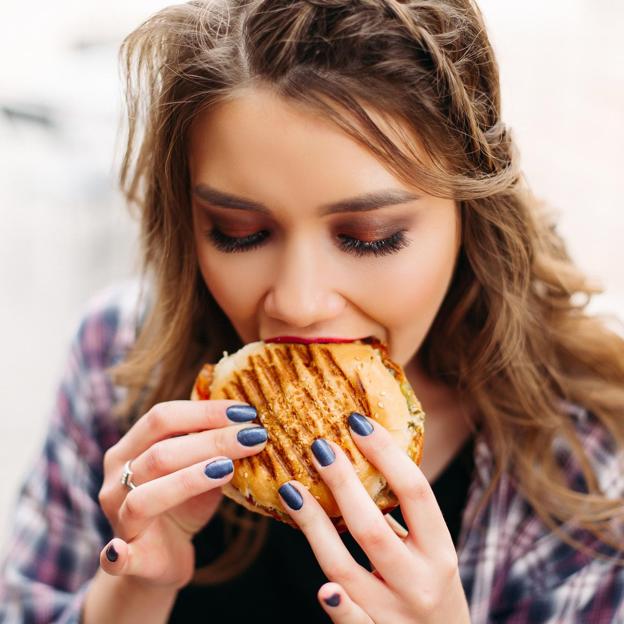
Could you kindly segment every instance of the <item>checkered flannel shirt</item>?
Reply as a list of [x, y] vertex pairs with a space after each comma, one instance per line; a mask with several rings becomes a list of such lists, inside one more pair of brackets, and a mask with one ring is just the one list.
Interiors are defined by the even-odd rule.
[[[111, 407], [124, 396], [104, 372], [107, 367], [123, 359], [135, 340], [143, 311], [138, 298], [138, 282], [131, 281], [108, 288], [88, 303], [73, 341], [51, 413], [45, 442], [20, 490], [0, 570], [0, 624], [78, 623], [84, 596], [99, 565], [99, 551], [112, 537], [111, 529], [97, 501], [103, 477], [102, 464], [104, 451], [117, 441], [121, 434], [111, 415]], [[511, 474], [504, 474], [491, 497], [478, 514], [473, 514], [492, 476], [494, 462], [484, 436], [475, 440], [475, 465], [458, 545], [460, 571], [473, 623], [500, 622], [511, 624], [565, 623], [602, 624], [624, 623], [624, 567], [574, 548], [548, 529], [518, 492]], [[600, 486], [609, 497], [624, 496], [624, 473], [621, 452], [587, 411], [573, 406], [567, 406], [579, 436], [592, 461]], [[574, 487], [583, 488], [582, 474], [568, 449], [561, 443], [554, 451]], [[580, 530], [574, 536], [584, 544], [606, 555], [618, 554]]]

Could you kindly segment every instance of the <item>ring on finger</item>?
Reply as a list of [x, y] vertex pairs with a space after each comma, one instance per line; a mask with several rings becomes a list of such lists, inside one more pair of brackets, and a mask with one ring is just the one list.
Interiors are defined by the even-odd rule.
[[399, 538], [405, 540], [409, 534], [406, 528], [404, 527], [395, 519], [389, 514], [384, 514], [384, 518]]
[[134, 490], [137, 486], [132, 480], [133, 472], [131, 468], [131, 461], [133, 460], [128, 460], [124, 465], [122, 472], [121, 479], [121, 484], [125, 486], [130, 490]]

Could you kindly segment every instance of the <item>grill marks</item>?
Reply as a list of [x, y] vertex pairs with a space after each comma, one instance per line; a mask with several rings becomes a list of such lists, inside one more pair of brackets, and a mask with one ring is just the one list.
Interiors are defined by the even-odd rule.
[[[344, 371], [333, 351], [337, 347], [320, 344], [282, 344], [274, 343], [250, 354], [244, 366], [230, 374], [225, 385], [218, 387], [219, 396], [227, 399], [244, 401], [258, 408], [258, 421], [269, 430], [269, 442], [261, 453], [237, 460], [237, 467], [231, 485], [249, 500], [247, 479], [253, 476], [256, 480], [255, 491], [260, 500], [250, 501], [286, 522], [290, 518], [278, 512], [278, 503], [275, 482], [296, 477], [309, 486], [314, 483], [313, 495], [327, 508], [336, 508], [335, 501], [313, 465], [310, 445], [317, 437], [328, 437], [340, 445], [352, 463], [361, 466], [363, 461], [367, 463], [349, 433], [346, 418], [352, 410], [374, 418], [377, 409], [370, 401], [360, 371], [367, 365], [344, 359]], [[391, 362], [383, 349], [370, 353], [371, 361], [379, 358], [398, 383], [406, 381], [402, 370]], [[408, 453], [417, 462], [422, 449], [418, 448], [422, 441], [422, 417], [415, 432]], [[385, 481], [380, 484], [386, 486], [375, 496], [379, 506], [396, 504]], [[331, 518], [338, 525], [344, 527], [344, 522], [339, 518]], [[410, 412], [422, 414], [422, 410], [411, 407]], [[203, 381], [214, 373], [206, 370]], [[419, 405], [414, 396], [414, 406]]]
[[[251, 474], [268, 484], [285, 478], [297, 478], [326, 489], [312, 462], [310, 446], [317, 437], [327, 437], [338, 443], [353, 463], [361, 462], [362, 455], [349, 434], [346, 418], [354, 410], [371, 417], [375, 410], [371, 408], [363, 382], [356, 368], [350, 367], [351, 377], [342, 369], [330, 348], [322, 344], [274, 344], [266, 346], [262, 351], [250, 355], [243, 370], [234, 372], [226, 386], [222, 388], [222, 396], [234, 400], [242, 400], [256, 407], [260, 423], [269, 430], [269, 441], [262, 453], [238, 460], [240, 466], [231, 483], [245, 492], [245, 481]], [[324, 496], [332, 496], [328, 490]]]
[[366, 416], [373, 417], [374, 411], [370, 404], [368, 396], [366, 393], [364, 385], [359, 375], [356, 370], [357, 388], [355, 385], [351, 385], [352, 390], [354, 394], [358, 397], [359, 401], [358, 403], [359, 407], [356, 411]]
[[343, 380], [348, 387], [347, 392], [347, 396], [353, 397], [356, 404], [354, 409], [368, 416], [372, 414], [366, 394], [362, 383], [358, 376], [359, 383], [357, 388], [344, 373], [338, 364], [332, 352], [326, 348], [322, 348], [321, 353], [329, 367], [332, 374], [336, 375], [336, 377]]
[[300, 403], [295, 409], [296, 419], [303, 424], [297, 433], [298, 442], [307, 468], [314, 481], [319, 482], [320, 478], [312, 462], [310, 447], [315, 439], [324, 435], [325, 426], [333, 416], [323, 399], [330, 392], [321, 373], [315, 365], [314, 356], [315, 345], [293, 345], [291, 354], [293, 363], [298, 373], [299, 387], [301, 391], [297, 393]]
[[246, 369], [233, 375], [232, 382], [227, 385], [226, 394], [228, 398], [244, 400], [257, 408], [260, 421], [269, 431], [269, 442], [262, 453], [241, 460], [244, 464], [242, 478], [246, 468], [260, 475], [264, 469], [273, 480], [282, 472], [291, 477], [298, 478], [305, 476], [314, 483], [322, 482], [312, 462], [310, 446], [317, 437], [329, 437], [342, 446], [351, 461], [361, 455], [350, 436], [344, 421], [352, 410], [367, 414], [371, 413], [361, 379], [351, 381], [326, 346], [319, 344], [273, 344], [259, 353], [250, 355]]
[[[315, 482], [319, 479], [309, 459], [309, 449], [305, 447], [305, 442], [302, 438], [302, 430], [296, 425], [301, 418], [296, 401], [292, 400], [294, 390], [300, 390], [304, 396], [306, 389], [301, 380], [294, 356], [287, 345], [286, 347], [268, 351], [270, 358], [277, 364], [277, 370], [280, 370], [280, 362], [287, 372], [287, 377], [285, 381], [278, 373], [277, 377], [284, 397], [289, 397], [288, 401], [283, 402], [282, 409], [290, 416], [284, 423], [284, 434], [288, 441], [288, 447], [296, 460], [299, 471], [289, 473], [296, 476], [297, 472], [306, 472], [308, 477]], [[279, 418], [276, 413], [276, 419], [279, 423]], [[303, 399], [305, 405], [306, 398]]]
[[[262, 407], [256, 406], [258, 410], [263, 412], [263, 424], [271, 433], [270, 440], [266, 448], [267, 452], [257, 455], [258, 462], [266, 468], [273, 478], [277, 476], [276, 464], [289, 474], [292, 474], [292, 459], [288, 455], [283, 445], [282, 436], [276, 435], [278, 429], [284, 432], [280, 422], [275, 417], [275, 408], [282, 410], [282, 392], [277, 393], [273, 391], [275, 384], [279, 385], [279, 379], [275, 372], [275, 368], [266, 361], [263, 357], [259, 356], [251, 356], [249, 361], [253, 375], [257, 378], [259, 390], [262, 394]], [[276, 401], [278, 405], [274, 405]]]
[[319, 376], [322, 389], [319, 395], [323, 404], [323, 412], [327, 415], [319, 421], [325, 425], [324, 434], [333, 439], [340, 445], [350, 461], [356, 463], [356, 456], [361, 459], [362, 455], [350, 436], [345, 422], [348, 415], [353, 411], [358, 411], [368, 414], [363, 405], [368, 403], [363, 386], [356, 387], [337, 362], [331, 350], [323, 345], [317, 345], [317, 348], [312, 351], [314, 364], [312, 368]]
[[[350, 412], [355, 411], [367, 416], [373, 415], [370, 405], [363, 383], [356, 370], [356, 376], [357, 384], [354, 384], [344, 373], [338, 364], [332, 352], [328, 348], [323, 348], [321, 352], [330, 369], [337, 379], [342, 379], [347, 388], [343, 395], [349, 398], [348, 405], [343, 411], [343, 416], [345, 419]], [[353, 464], [356, 460], [354, 453], [360, 457], [361, 453], [351, 438], [346, 432], [342, 423], [334, 423], [332, 430], [337, 439], [341, 440], [341, 446], [348, 458]]]
[[318, 393], [318, 387], [310, 373], [309, 367], [311, 362], [307, 345], [284, 345], [270, 350], [271, 356], [286, 364], [291, 376], [283, 390], [289, 398], [288, 410], [291, 418], [287, 428], [291, 447], [299, 462], [300, 467], [306, 471], [309, 478], [315, 483], [321, 480], [312, 463], [310, 455], [310, 445], [318, 435], [318, 427], [319, 419], [314, 416], [318, 409], [315, 397]]

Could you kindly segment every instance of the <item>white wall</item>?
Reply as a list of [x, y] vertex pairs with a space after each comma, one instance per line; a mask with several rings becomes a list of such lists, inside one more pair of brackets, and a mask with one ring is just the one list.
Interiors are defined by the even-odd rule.
[[[0, 20], [0, 107], [25, 108], [49, 116], [54, 128], [0, 116], [0, 345], [0, 396], [3, 415], [0, 419], [0, 542], [7, 533], [9, 511], [19, 483], [34, 454], [38, 452], [70, 334], [75, 328], [79, 308], [92, 294], [115, 279], [132, 274], [135, 267], [135, 226], [128, 218], [115, 187], [113, 157], [121, 91], [114, 54], [123, 34], [163, 3], [145, 0], [74, 1], [4, 0]], [[561, 229], [580, 265], [606, 285], [608, 293], [594, 301], [594, 310], [624, 314], [624, 244], [624, 213], [621, 196], [624, 135], [624, 48], [618, 44], [624, 19], [624, 2], [588, 0], [482, 0], [482, 6], [501, 65], [504, 111], [521, 147], [526, 174], [534, 189], [561, 212]]]
[[[151, 0], [72, 1], [4, 0], [0, 14], [0, 345], [0, 402], [3, 414], [0, 418], [0, 543], [4, 539], [17, 487], [40, 445], [71, 336], [75, 330], [80, 309], [89, 297], [112, 281], [134, 274], [136, 265], [136, 227], [127, 214], [116, 187], [114, 156], [121, 105], [121, 88], [115, 56], [123, 35], [164, 3]], [[15, 111], [39, 117], [42, 121], [29, 121]]]

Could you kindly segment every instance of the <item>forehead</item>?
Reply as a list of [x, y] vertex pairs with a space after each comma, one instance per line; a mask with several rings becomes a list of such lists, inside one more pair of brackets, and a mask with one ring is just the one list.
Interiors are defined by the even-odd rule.
[[[204, 183], [274, 204], [304, 201], [314, 196], [314, 203], [335, 201], [355, 194], [393, 186], [407, 188], [374, 153], [320, 113], [266, 90], [250, 89], [241, 92], [232, 98], [200, 113], [192, 124], [189, 137], [189, 159], [193, 184]], [[384, 132], [397, 141], [404, 141], [412, 136], [404, 124], [367, 110]]]

